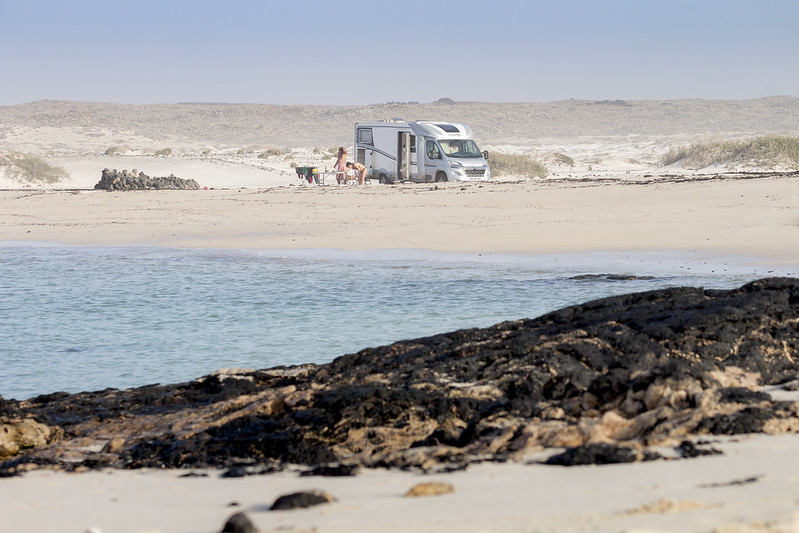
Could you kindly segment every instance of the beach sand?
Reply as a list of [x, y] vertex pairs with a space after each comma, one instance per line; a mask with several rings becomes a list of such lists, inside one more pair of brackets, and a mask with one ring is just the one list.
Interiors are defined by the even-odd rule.
[[594, 182], [543, 181], [429, 184], [352, 187], [296, 187], [183, 191], [141, 191], [133, 192], [12, 190], [0, 191], [0, 241], [40, 241], [73, 244], [146, 244], [163, 246], [260, 249], [423, 250], [482, 253], [547, 254], [592, 251], [699, 251], [720, 257], [734, 255], [774, 264], [799, 265], [799, 189], [795, 178], [757, 178], [635, 184], [609, 180]]
[[[98, 471], [69, 474], [38, 470], [17, 478], [0, 480], [0, 513], [3, 531], [22, 533], [96, 531], [120, 533], [168, 532], [207, 533], [219, 532], [230, 515], [243, 511], [261, 532], [464, 532], [693, 532], [742, 533], [799, 531], [799, 435], [768, 436], [758, 435], [730, 440], [712, 438], [712, 447], [725, 453], [691, 459], [599, 466], [569, 467], [511, 464], [479, 464], [460, 472], [427, 475], [385, 470], [364, 470], [354, 477], [302, 477], [293, 472], [232, 479], [220, 478], [218, 471], [194, 471], [189, 478], [184, 471]], [[337, 501], [306, 509], [270, 512], [269, 508], [280, 495], [309, 490], [324, 490]], [[412, 486], [432, 482], [451, 484], [453, 493], [422, 497], [404, 497]]]
[[[72, 180], [58, 187], [26, 187], [0, 179], [0, 242], [47, 242], [74, 245], [136, 245], [287, 250], [428, 251], [482, 254], [558, 254], [667, 252], [678, 256], [699, 255], [720, 268], [733, 258], [776, 268], [799, 266], [799, 184], [794, 177], [664, 171], [652, 177], [657, 157], [671, 139], [656, 135], [650, 139], [581, 139], [550, 141], [549, 153], [583, 154], [575, 167], [556, 169], [550, 180], [506, 178], [485, 183], [302, 187], [286, 161], [261, 161], [254, 155], [234, 157], [220, 145], [213, 160], [199, 153], [208, 139], [185, 143], [186, 152], [176, 158], [102, 156], [102, 150], [114, 143], [183, 146], [170, 139], [157, 144], [148, 136], [66, 129], [6, 125], [2, 150], [20, 149], [42, 153], [69, 169]], [[219, 532], [228, 516], [244, 510], [262, 531], [371, 532], [377, 531], [496, 532], [542, 531], [719, 532], [799, 531], [799, 435], [754, 436], [731, 441], [712, 440], [725, 455], [625, 465], [569, 468], [514, 464], [481, 464], [462, 472], [429, 476], [405, 472], [365, 471], [350, 478], [309, 478], [290, 473], [222, 480], [217, 472], [185, 478], [177, 471], [121, 471], [72, 474], [42, 471], [0, 480], [0, 530], [18, 532], [106, 532]], [[104, 167], [197, 179], [206, 189], [195, 191], [149, 191], [114, 193], [91, 190]], [[337, 498], [335, 503], [301, 511], [269, 512], [268, 508], [278, 495], [311, 488], [323, 489]], [[425, 498], [402, 498], [409, 488], [422, 481], [442, 481], [454, 485], [455, 493]], [[77, 155], [56, 153], [58, 147], [85, 142]], [[523, 152], [530, 139], [522, 139], [515, 148]]]

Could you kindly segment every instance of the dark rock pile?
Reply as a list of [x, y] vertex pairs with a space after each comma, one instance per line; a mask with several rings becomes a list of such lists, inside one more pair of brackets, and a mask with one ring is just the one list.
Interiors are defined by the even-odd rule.
[[111, 191], [142, 190], [154, 189], [155, 190], [195, 190], [200, 189], [199, 184], [193, 179], [184, 179], [171, 175], [164, 177], [152, 177], [148, 176], [142, 172], [124, 170], [120, 171], [115, 170], [103, 169], [101, 179], [94, 187], [95, 189]]
[[222, 371], [185, 384], [71, 394], [55, 393], [20, 402], [9, 400], [0, 403], [0, 433], [26, 421], [35, 422], [38, 436], [47, 428], [47, 442], [18, 447], [0, 466], [7, 475], [42, 466], [57, 468], [224, 467], [252, 473], [276, 471], [289, 463], [311, 466], [414, 467], [429, 470], [457, 469], [476, 461], [539, 460], [545, 451], [554, 465], [657, 459], [652, 446], [672, 446], [685, 458], [708, 453], [691, 444], [691, 437], [759, 432], [799, 432], [799, 402], [773, 399], [774, 389], [796, 390], [799, 376], [799, 280], [779, 278], [758, 281], [730, 291], [676, 288], [608, 298], [574, 306], [536, 318], [501, 323], [489, 328], [463, 330], [363, 350], [326, 364], [253, 371]]

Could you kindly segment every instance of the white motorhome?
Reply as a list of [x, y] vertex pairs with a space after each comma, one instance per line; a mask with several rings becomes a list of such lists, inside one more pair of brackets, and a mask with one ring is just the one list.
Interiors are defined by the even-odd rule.
[[472, 130], [468, 125], [425, 120], [411, 121], [393, 119], [387, 121], [356, 123], [354, 133], [355, 160], [368, 168], [367, 178], [378, 179], [382, 184], [398, 181], [432, 182], [447, 181], [484, 181], [490, 179], [490, 171], [486, 160], [488, 154], [480, 151], [472, 136]]

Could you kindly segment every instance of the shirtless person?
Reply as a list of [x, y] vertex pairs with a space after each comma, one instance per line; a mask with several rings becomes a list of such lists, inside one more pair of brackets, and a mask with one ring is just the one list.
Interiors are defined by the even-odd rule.
[[351, 168], [358, 173], [358, 185], [364, 185], [367, 171], [367, 168], [362, 164], [357, 162], [353, 163], [351, 162], [346, 163], [347, 168]]
[[339, 147], [338, 151], [337, 160], [335, 164], [334, 169], [336, 172], [336, 178], [339, 185], [343, 179], [345, 179], [346, 168], [347, 150], [343, 147]]

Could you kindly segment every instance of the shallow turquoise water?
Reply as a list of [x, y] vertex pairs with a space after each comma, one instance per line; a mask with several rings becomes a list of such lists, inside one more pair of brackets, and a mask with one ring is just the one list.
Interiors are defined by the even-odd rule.
[[[600, 255], [531, 257], [446, 255], [421, 252], [368, 252], [300, 251], [290, 252], [195, 250], [146, 247], [72, 247], [48, 245], [8, 244], [0, 247], [0, 396], [21, 399], [48, 392], [95, 390], [191, 380], [220, 368], [238, 367], [259, 368], [312, 362], [319, 364], [366, 347], [463, 328], [488, 326], [504, 320], [533, 317], [558, 308], [609, 295], [681, 285], [729, 288], [766, 275], [788, 274], [725, 261], [651, 254], [638, 256]], [[606, 274], [652, 275], [652, 279], [612, 280]]]

